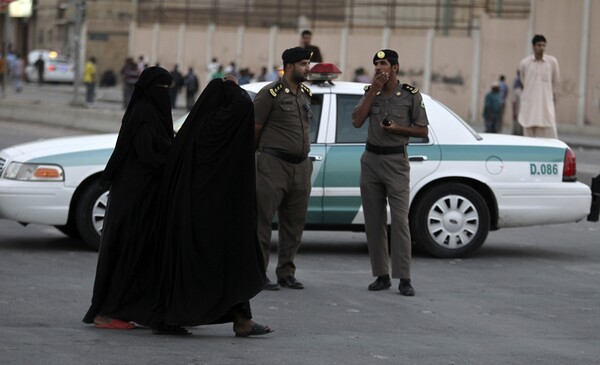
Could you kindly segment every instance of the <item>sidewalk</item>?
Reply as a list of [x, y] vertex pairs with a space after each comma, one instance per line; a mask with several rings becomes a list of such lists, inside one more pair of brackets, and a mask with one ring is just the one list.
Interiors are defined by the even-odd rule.
[[[33, 122], [105, 133], [118, 132], [124, 111], [121, 104], [122, 96], [122, 90], [120, 86], [105, 88], [97, 88], [97, 102], [89, 108], [82, 106], [73, 106], [73, 85], [55, 85], [51, 84], [40, 87], [36, 84], [25, 84], [22, 92], [17, 95], [11, 87], [7, 88], [7, 96], [0, 99], [0, 118], [11, 120], [19, 120]], [[600, 149], [600, 127], [587, 126], [582, 128], [572, 125], [558, 125], [559, 138], [573, 148], [578, 147]], [[186, 114], [185, 106], [184, 93], [180, 93], [177, 102], [177, 107], [173, 113], [174, 120]], [[79, 91], [80, 105], [84, 99], [85, 89], [83, 85]], [[483, 124], [474, 124], [474, 128], [479, 131], [483, 131]]]
[[[45, 84], [41, 87], [36, 84], [30, 83], [24, 85], [22, 93], [15, 93], [12, 88], [7, 88], [7, 96], [0, 99], [0, 118], [11, 120], [18, 120], [85, 130], [104, 133], [118, 132], [124, 112], [122, 105], [122, 90], [119, 86], [113, 87], [96, 89], [96, 100], [93, 105], [86, 107], [83, 102], [85, 98], [85, 89], [83, 85], [79, 90], [79, 96], [75, 101], [73, 85], [55, 84]], [[184, 97], [181, 92], [177, 101], [177, 107], [173, 112], [173, 118], [176, 119], [186, 114]]]

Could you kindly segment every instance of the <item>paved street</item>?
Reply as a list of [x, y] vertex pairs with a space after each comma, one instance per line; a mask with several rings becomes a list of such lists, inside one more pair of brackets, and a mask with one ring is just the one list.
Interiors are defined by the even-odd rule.
[[233, 337], [230, 325], [206, 326], [193, 329], [194, 335], [188, 338], [158, 337], [143, 329], [124, 332], [94, 329], [80, 322], [89, 304], [97, 255], [50, 227], [32, 226], [24, 228], [13, 222], [0, 222], [0, 364], [304, 364], [593, 364], [600, 355], [600, 293], [598, 286], [600, 264], [599, 225], [587, 223], [505, 230], [492, 233], [484, 247], [472, 258], [452, 260], [433, 259], [416, 253], [413, 263], [414, 281], [418, 296], [411, 298], [401, 297], [395, 289], [383, 292], [368, 292], [365, 287], [371, 280], [364, 236], [358, 233], [308, 232], [298, 260], [297, 277], [307, 285], [304, 291], [284, 290], [260, 293], [252, 302], [255, 319], [277, 329], [272, 335], [259, 338], [241, 339]]

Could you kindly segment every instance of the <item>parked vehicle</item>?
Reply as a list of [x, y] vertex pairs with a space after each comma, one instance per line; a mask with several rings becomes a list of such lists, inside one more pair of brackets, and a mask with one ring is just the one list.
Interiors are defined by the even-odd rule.
[[41, 54], [44, 63], [44, 82], [51, 83], [73, 83], [75, 75], [74, 70], [75, 66], [73, 61], [66, 57], [59, 55], [56, 51], [48, 50], [34, 50], [28, 53], [26, 70], [25, 71], [27, 80], [30, 82], [38, 82], [38, 71], [35, 63]]
[[[411, 168], [410, 225], [414, 242], [436, 257], [460, 257], [472, 253], [484, 243], [489, 231], [502, 228], [573, 222], [584, 219], [590, 213], [592, 197], [590, 187], [576, 180], [576, 164], [574, 152], [563, 142], [553, 139], [540, 139], [498, 134], [479, 134], [443, 104], [427, 95], [422, 95], [430, 123], [429, 137], [420, 139], [412, 138], [408, 147]], [[82, 238], [89, 247], [98, 248], [108, 194], [98, 188], [98, 180], [114, 147], [117, 135], [110, 134], [53, 139], [19, 145], [0, 151], [0, 217], [26, 223], [52, 224], [69, 236]], [[364, 230], [364, 223], [359, 188], [360, 160], [367, 134], [367, 125], [357, 130], [351, 123], [352, 112], [362, 95], [365, 84], [348, 82], [308, 84], [312, 91], [311, 150], [310, 155], [314, 168], [306, 228], [317, 230]], [[266, 83], [262, 82], [242, 86], [253, 97]], [[175, 123], [176, 130], [183, 122], [183, 118]]]

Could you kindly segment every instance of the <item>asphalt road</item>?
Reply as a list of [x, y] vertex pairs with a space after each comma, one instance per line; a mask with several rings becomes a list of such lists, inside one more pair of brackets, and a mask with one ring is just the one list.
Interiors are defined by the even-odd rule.
[[[50, 227], [35, 225], [23, 227], [14, 222], [0, 221], [0, 364], [380, 364], [593, 364], [600, 358], [600, 224], [584, 222], [570, 224], [501, 230], [490, 234], [485, 245], [470, 258], [447, 260], [414, 254], [413, 281], [418, 295], [410, 298], [400, 296], [395, 288], [382, 292], [368, 292], [365, 287], [372, 281], [364, 234], [348, 232], [307, 232], [297, 262], [297, 277], [307, 286], [303, 291], [285, 290], [260, 293], [252, 302], [255, 320], [272, 326], [277, 331], [269, 336], [246, 339], [234, 338], [230, 325], [205, 326], [192, 329], [195, 335], [185, 338], [159, 337], [144, 329], [125, 332], [93, 329], [80, 321], [90, 302], [97, 255]], [[79, 133], [74, 131], [0, 122], [0, 148], [39, 137]], [[579, 163], [598, 156], [592, 151], [578, 159]]]

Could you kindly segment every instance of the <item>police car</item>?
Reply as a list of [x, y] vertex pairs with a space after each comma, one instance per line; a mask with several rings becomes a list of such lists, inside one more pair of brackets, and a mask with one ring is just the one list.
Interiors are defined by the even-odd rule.
[[[411, 138], [408, 150], [411, 167], [410, 224], [414, 242], [436, 257], [461, 257], [472, 253], [484, 243], [489, 231], [501, 228], [574, 222], [597, 215], [598, 205], [592, 205], [593, 196], [590, 187], [576, 180], [576, 164], [574, 152], [563, 142], [553, 139], [541, 139], [495, 134], [479, 134], [458, 116], [437, 100], [423, 94], [430, 125], [428, 138]], [[88, 246], [98, 249], [108, 193], [98, 189], [97, 182], [114, 147], [117, 135], [109, 134], [53, 139], [19, 145], [0, 151], [0, 218], [21, 222], [53, 225], [69, 236], [82, 238]], [[310, 155], [314, 168], [306, 228], [316, 230], [364, 230], [364, 223], [359, 188], [360, 160], [367, 134], [367, 126], [357, 129], [352, 126], [352, 111], [364, 92], [365, 84], [318, 80], [307, 83], [312, 92], [311, 149]], [[268, 83], [254, 83], [242, 86], [252, 97]], [[184, 120], [180, 119], [175, 125], [176, 129]], [[595, 188], [597, 197], [600, 188]]]

